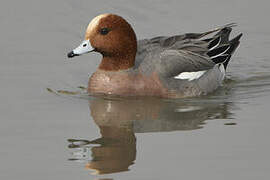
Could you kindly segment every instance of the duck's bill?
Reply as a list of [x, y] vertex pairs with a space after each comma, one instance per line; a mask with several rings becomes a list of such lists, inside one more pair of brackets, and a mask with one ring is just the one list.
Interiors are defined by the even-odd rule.
[[67, 54], [68, 58], [71, 58], [76, 56], [80, 56], [80, 55], [88, 53], [94, 51], [94, 49], [91, 45], [89, 40], [84, 40], [79, 46]]

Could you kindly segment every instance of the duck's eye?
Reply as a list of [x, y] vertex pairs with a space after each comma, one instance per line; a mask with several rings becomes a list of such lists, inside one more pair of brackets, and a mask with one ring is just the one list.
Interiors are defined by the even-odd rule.
[[103, 28], [100, 30], [100, 34], [105, 35], [109, 33], [109, 29], [107, 28]]
[[86, 47], [87, 45], [88, 44], [83, 44], [83, 47]]

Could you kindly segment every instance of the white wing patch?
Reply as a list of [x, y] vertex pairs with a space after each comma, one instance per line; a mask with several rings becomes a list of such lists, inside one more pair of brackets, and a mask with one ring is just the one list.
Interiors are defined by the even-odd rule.
[[196, 72], [185, 72], [181, 73], [173, 78], [177, 79], [185, 79], [189, 81], [191, 81], [199, 78], [207, 71], [198, 71]]

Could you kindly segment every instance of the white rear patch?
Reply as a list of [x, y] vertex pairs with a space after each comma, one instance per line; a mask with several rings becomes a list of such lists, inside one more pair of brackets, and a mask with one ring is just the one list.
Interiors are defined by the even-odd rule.
[[225, 77], [226, 72], [223, 64], [220, 64], [219, 66], [219, 70], [220, 70], [223, 76], [222, 79], [222, 81]]
[[185, 72], [181, 73], [173, 78], [177, 79], [185, 79], [189, 81], [191, 81], [199, 78], [207, 71], [198, 71], [196, 72]]

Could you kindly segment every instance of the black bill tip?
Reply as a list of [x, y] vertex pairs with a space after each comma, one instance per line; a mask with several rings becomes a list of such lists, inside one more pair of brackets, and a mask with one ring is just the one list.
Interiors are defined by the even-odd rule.
[[76, 54], [75, 55], [73, 51], [72, 51], [68, 53], [67, 56], [68, 58], [72, 58], [79, 55]]

